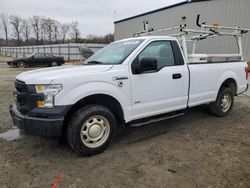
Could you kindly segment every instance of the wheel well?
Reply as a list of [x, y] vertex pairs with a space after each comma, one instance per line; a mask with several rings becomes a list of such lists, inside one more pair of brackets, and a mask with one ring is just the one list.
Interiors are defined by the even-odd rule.
[[115, 116], [117, 121], [122, 124], [125, 122], [124, 117], [123, 111], [121, 106], [119, 102], [113, 97], [105, 94], [94, 94], [96, 95], [91, 95], [84, 98], [80, 100], [72, 106], [68, 112], [65, 117], [64, 126], [65, 129], [67, 125], [69, 120], [73, 113], [74, 113], [80, 108], [86, 105], [92, 104], [96, 104], [104, 106], [110, 110]]
[[237, 90], [237, 86], [236, 81], [232, 78], [228, 78], [230, 79], [225, 80], [222, 84], [220, 88], [232, 88], [233, 91], [236, 96]]

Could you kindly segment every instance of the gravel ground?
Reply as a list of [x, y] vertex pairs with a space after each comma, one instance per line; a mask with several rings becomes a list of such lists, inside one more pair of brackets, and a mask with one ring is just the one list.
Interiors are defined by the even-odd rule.
[[[29, 187], [51, 187], [58, 177], [62, 175], [58, 188], [79, 187], [188, 187], [250, 187], [250, 92], [236, 97], [234, 107], [230, 115], [224, 118], [218, 118], [209, 114], [206, 107], [199, 107], [191, 109], [182, 117], [136, 128], [126, 128], [120, 131], [110, 148], [103, 153], [93, 157], [80, 157], [70, 150], [66, 143], [60, 143], [56, 146], [53, 142], [36, 137], [22, 135], [19, 139], [10, 140], [18, 135], [17, 129], [12, 129], [12, 125], [8, 110], [8, 106], [13, 100], [12, 94], [14, 77], [19, 73], [29, 69], [22, 69], [10, 68], [6, 65], [0, 62], [0, 131], [5, 139], [0, 139], [0, 147], [2, 151], [0, 155], [0, 187], [4, 188]], [[5, 134], [8, 129], [12, 130], [9, 135]], [[7, 60], [0, 57], [2, 62]]]

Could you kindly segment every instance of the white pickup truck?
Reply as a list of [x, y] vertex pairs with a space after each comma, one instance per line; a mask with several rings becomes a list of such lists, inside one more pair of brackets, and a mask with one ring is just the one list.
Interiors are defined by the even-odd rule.
[[108, 45], [89, 58], [84, 64], [41, 69], [22, 73], [16, 77], [14, 95], [16, 103], [10, 106], [10, 111], [14, 124], [19, 128], [30, 134], [51, 138], [66, 136], [68, 143], [73, 150], [84, 155], [91, 155], [100, 153], [108, 147], [116, 130], [117, 126], [132, 125], [138, 126], [149, 122], [177, 116], [186, 109], [194, 106], [208, 104], [212, 114], [222, 117], [228, 114], [232, 108], [235, 96], [247, 90], [248, 68], [246, 63], [237, 56], [232, 56], [225, 58], [214, 55], [193, 55], [185, 56], [185, 52], [176, 37], [156, 36], [145, 36], [117, 41]]

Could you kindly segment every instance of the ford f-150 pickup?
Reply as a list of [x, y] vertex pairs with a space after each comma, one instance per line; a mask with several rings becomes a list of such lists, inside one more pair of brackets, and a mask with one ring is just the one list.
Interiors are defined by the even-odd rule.
[[14, 124], [19, 128], [30, 134], [38, 135], [49, 138], [58, 138], [65, 135], [71, 148], [77, 152], [87, 155], [97, 154], [105, 150], [109, 145], [115, 133], [117, 126], [126, 125], [139, 125], [149, 120], [160, 120], [165, 117], [170, 117], [180, 114], [182, 110], [198, 105], [207, 104], [212, 114], [222, 117], [227, 115], [233, 106], [234, 96], [247, 90], [247, 84], [248, 70], [246, 62], [231, 57], [224, 61], [214, 55], [190, 55], [186, 58], [177, 38], [162, 36], [147, 36], [118, 41], [110, 44], [89, 58], [85, 64], [50, 68], [35, 70], [22, 73], [16, 77], [14, 95], [16, 103], [10, 106], [10, 110]]

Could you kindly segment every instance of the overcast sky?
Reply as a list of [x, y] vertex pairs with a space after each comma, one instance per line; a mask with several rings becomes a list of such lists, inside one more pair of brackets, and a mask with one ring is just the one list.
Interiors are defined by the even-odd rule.
[[[132, 16], [166, 6], [180, 2], [185, 0], [123, 0], [125, 1], [117, 0], [0, 0], [0, 13], [4, 12], [10, 15], [12, 14], [22, 16], [20, 17], [26, 18], [30, 17], [34, 15], [38, 15], [52, 18], [61, 22], [69, 23], [73, 21], [78, 21], [81, 34], [81, 37], [84, 37], [89, 34], [99, 35], [103, 35], [107, 33], [114, 33], [114, 17], [118, 20]], [[116, 12], [116, 16], [114, 16], [114, 12]]]

